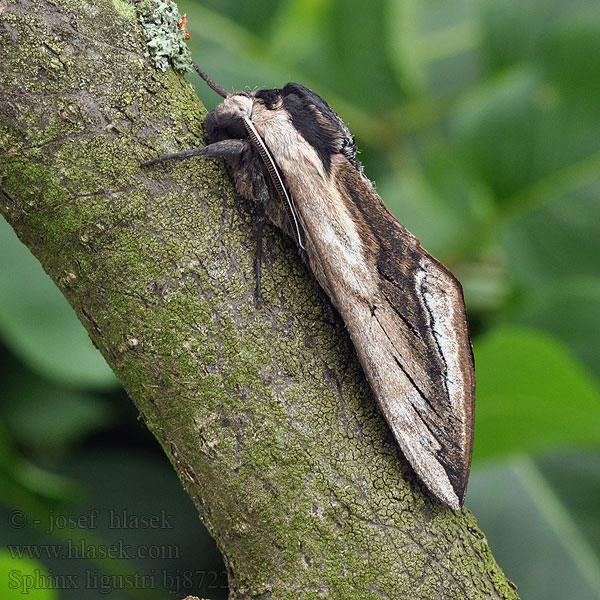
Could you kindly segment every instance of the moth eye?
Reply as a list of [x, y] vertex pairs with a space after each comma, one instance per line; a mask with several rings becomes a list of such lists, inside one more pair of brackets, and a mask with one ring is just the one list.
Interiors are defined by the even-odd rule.
[[238, 116], [234, 116], [230, 114], [224, 114], [215, 109], [209, 113], [205, 121], [204, 127], [209, 137], [212, 141], [219, 141], [227, 139], [243, 139], [248, 137], [248, 135], [242, 119]]
[[241, 119], [237, 119], [231, 122], [224, 130], [228, 135], [226, 136], [229, 138], [240, 139], [248, 137], [246, 129], [242, 120]]

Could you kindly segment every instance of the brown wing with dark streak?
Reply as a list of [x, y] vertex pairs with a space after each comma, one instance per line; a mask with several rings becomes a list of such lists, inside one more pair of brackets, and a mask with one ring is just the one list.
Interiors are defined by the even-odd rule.
[[[352, 215], [362, 239], [366, 241], [366, 258], [377, 277], [378, 297], [372, 300], [361, 298], [349, 303], [338, 303], [370, 382], [376, 393], [381, 409], [405, 455], [419, 476], [438, 497], [456, 509], [463, 504], [470, 468], [473, 438], [475, 381], [474, 364], [462, 287], [450, 271], [425, 251], [417, 240], [388, 210], [369, 182], [347, 163], [340, 163], [334, 179], [345, 204], [352, 207]], [[365, 326], [364, 302], [371, 303], [369, 325]]]

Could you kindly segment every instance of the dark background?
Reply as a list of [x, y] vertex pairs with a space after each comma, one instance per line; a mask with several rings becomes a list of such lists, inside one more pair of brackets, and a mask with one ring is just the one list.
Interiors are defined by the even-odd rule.
[[[455, 272], [463, 284], [472, 327], [478, 383], [475, 451], [466, 506], [475, 513], [501, 566], [525, 599], [600, 599], [600, 4], [595, 0], [464, 1], [458, 0], [297, 0], [279, 1], [189, 0], [178, 5], [187, 14], [192, 55], [212, 77], [229, 90], [280, 87], [290, 80], [302, 82], [327, 99], [355, 133], [366, 172], [390, 208], [432, 253]], [[4, 221], [0, 223], [0, 543], [0, 599], [22, 597], [23, 586], [31, 585], [30, 598], [167, 598], [192, 593], [216, 599], [227, 596], [219, 554], [164, 456], [61, 295]], [[195, 77], [190, 77], [206, 105], [211, 108], [220, 100]], [[48, 575], [68, 590], [45, 590]], [[112, 548], [120, 557], [108, 560], [98, 556]]]

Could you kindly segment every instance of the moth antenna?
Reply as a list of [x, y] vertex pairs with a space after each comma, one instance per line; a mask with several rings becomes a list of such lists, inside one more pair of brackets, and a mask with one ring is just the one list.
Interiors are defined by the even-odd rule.
[[224, 98], [226, 98], [231, 95], [231, 94], [213, 80], [200, 68], [198, 64], [193, 61], [192, 60], [192, 64], [195, 70], [200, 76], [207, 84], [210, 88]]

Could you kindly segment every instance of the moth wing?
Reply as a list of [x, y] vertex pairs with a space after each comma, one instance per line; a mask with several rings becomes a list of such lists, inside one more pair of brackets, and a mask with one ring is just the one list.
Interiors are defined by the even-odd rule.
[[347, 291], [346, 297], [333, 299], [347, 325], [355, 346], [383, 413], [402, 451], [418, 475], [435, 495], [456, 510], [463, 504], [470, 468], [473, 439], [475, 382], [474, 365], [462, 288], [457, 279], [442, 265], [421, 247], [420, 243], [388, 210], [367, 179], [344, 161], [334, 177], [341, 200], [351, 214], [363, 245], [362, 252], [374, 273], [373, 291], [364, 297]]

